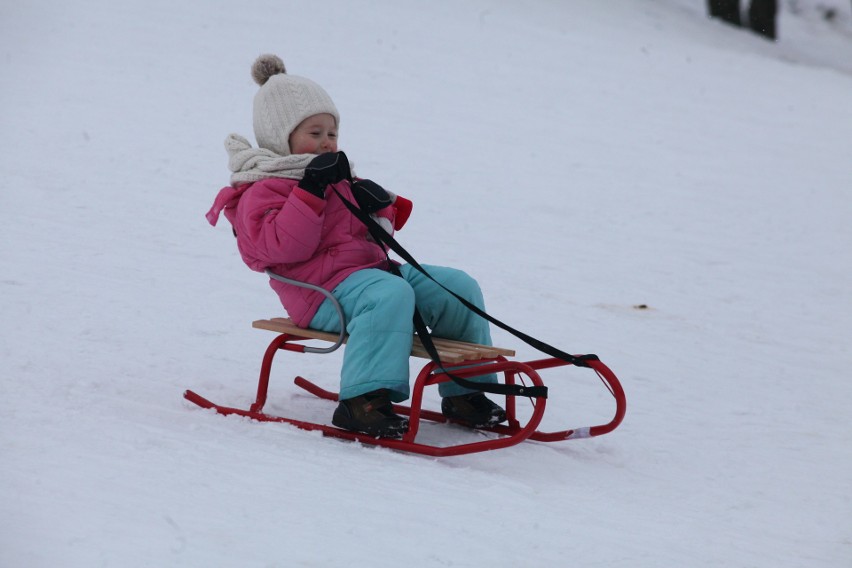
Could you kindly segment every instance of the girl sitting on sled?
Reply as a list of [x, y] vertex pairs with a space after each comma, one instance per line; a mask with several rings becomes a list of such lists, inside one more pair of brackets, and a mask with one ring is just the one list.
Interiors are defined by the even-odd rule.
[[[467, 309], [460, 302], [409, 265], [391, 266], [384, 248], [372, 240], [367, 229], [344, 205], [338, 193], [367, 212], [389, 233], [404, 227], [413, 203], [384, 189], [371, 180], [352, 177], [349, 161], [338, 150], [339, 112], [325, 90], [309, 79], [288, 74], [280, 57], [264, 54], [252, 65], [252, 76], [260, 87], [253, 104], [253, 125], [258, 148], [234, 133], [225, 139], [231, 173], [230, 185], [220, 191], [206, 218], [214, 226], [222, 211], [233, 227], [242, 259], [250, 268], [319, 286], [331, 292], [343, 308], [349, 338], [340, 375], [340, 401], [331, 422], [338, 427], [379, 437], [399, 438], [408, 430], [408, 420], [394, 412], [391, 404], [409, 398], [409, 359], [414, 330], [412, 318], [416, 306], [435, 336], [491, 345], [488, 322]], [[334, 305], [320, 293], [271, 279], [270, 284], [296, 325], [337, 333], [341, 324]], [[451, 381], [439, 385], [444, 416], [475, 428], [494, 425], [507, 419], [504, 410], [480, 392], [467, 390]], [[440, 283], [484, 310], [483, 297], [477, 282], [462, 270], [428, 265], [424, 268]], [[480, 382], [497, 383], [495, 374], [471, 379]]]

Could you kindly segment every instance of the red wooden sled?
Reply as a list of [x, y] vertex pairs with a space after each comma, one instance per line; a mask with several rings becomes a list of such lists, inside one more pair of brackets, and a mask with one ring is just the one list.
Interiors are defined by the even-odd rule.
[[[611, 432], [622, 422], [626, 408], [626, 399], [623, 389], [614, 373], [600, 361], [588, 361], [588, 366], [595, 371], [614, 398], [616, 407], [614, 417], [607, 423], [552, 432], [537, 431], [547, 405], [545, 398], [531, 399], [532, 413], [523, 425], [517, 418], [515, 395], [506, 396], [505, 406], [508, 418], [507, 424], [481, 429], [495, 434], [484, 440], [447, 446], [436, 446], [416, 441], [422, 419], [444, 424], [447, 420], [441, 413], [421, 408], [425, 387], [451, 380], [433, 361], [428, 362], [419, 373], [413, 385], [410, 406], [394, 405], [396, 413], [409, 416], [409, 430], [402, 439], [377, 438], [327, 425], [263, 413], [267, 397], [271, 369], [274, 357], [281, 350], [303, 353], [329, 353], [346, 341], [346, 337], [297, 327], [284, 317], [253, 322], [254, 327], [279, 333], [267, 348], [261, 367], [256, 399], [248, 410], [218, 405], [190, 390], [184, 393], [185, 398], [203, 408], [212, 409], [223, 415], [235, 414], [261, 421], [288, 423], [305, 430], [320, 431], [323, 435], [420, 454], [439, 457], [466, 454], [509, 447], [525, 440], [550, 442], [598, 436]], [[548, 358], [524, 362], [507, 359], [514, 354], [512, 350], [443, 339], [434, 339], [445, 370], [465, 379], [491, 373], [501, 374], [505, 383], [538, 386], [544, 385], [538, 371], [571, 364], [560, 359]], [[336, 402], [338, 394], [325, 390], [304, 378], [297, 376], [294, 384], [321, 398]], [[416, 336], [411, 356], [429, 358]], [[309, 339], [334, 342], [332, 347], [316, 348], [305, 344]]]

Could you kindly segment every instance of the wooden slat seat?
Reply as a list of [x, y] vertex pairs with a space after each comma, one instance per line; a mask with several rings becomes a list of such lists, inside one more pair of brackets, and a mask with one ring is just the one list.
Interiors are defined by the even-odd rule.
[[[514, 350], [434, 337], [433, 341], [443, 363], [458, 363], [493, 358], [499, 356], [515, 356]], [[254, 321], [252, 325], [254, 328], [267, 330], [279, 333], [284, 333], [303, 338], [322, 340], [334, 343], [338, 340], [338, 334], [297, 327], [289, 318], [273, 318]], [[428, 359], [429, 356], [418, 337], [414, 337], [412, 347], [411, 355], [417, 357]]]

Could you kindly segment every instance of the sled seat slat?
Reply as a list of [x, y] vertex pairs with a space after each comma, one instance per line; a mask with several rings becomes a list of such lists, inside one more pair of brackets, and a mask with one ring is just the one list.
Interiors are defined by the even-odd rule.
[[[515, 356], [515, 350], [483, 345], [435, 337], [433, 341], [443, 363], [459, 363], [494, 358], [498, 356]], [[263, 320], [256, 320], [251, 324], [254, 328], [292, 335], [303, 338], [320, 340], [335, 343], [338, 339], [338, 334], [311, 329], [298, 327], [288, 318], [272, 318]], [[428, 354], [418, 338], [413, 338], [411, 356], [428, 359]]]

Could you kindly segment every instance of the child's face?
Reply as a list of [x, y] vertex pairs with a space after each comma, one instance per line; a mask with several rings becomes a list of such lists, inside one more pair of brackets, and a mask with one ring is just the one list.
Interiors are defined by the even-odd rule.
[[323, 113], [311, 116], [301, 122], [290, 135], [289, 140], [290, 149], [292, 154], [319, 154], [337, 151], [337, 137], [338, 131], [335, 119], [332, 115]]

